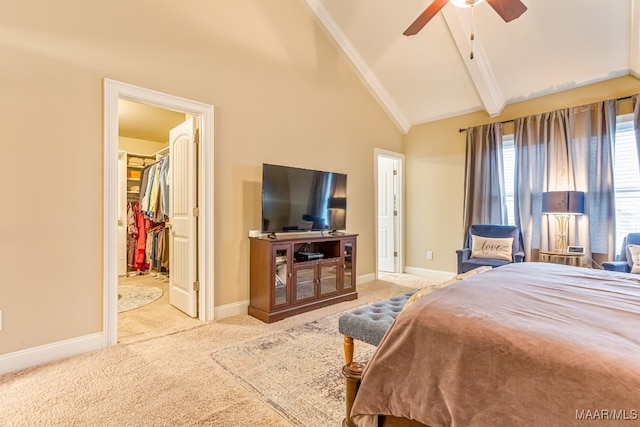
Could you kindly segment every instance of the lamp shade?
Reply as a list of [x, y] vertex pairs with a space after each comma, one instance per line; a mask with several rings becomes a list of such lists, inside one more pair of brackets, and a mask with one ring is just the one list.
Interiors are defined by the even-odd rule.
[[585, 203], [584, 201], [585, 193], [580, 191], [553, 191], [543, 193], [542, 204], [542, 213], [556, 213], [582, 215], [585, 210]]

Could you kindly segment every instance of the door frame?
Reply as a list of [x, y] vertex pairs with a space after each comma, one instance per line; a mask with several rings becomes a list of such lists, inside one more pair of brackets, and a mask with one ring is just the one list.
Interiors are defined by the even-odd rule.
[[398, 215], [397, 216], [397, 228], [394, 233], [395, 235], [396, 249], [398, 253], [395, 273], [402, 273], [404, 270], [404, 212], [405, 212], [404, 199], [405, 190], [404, 185], [404, 154], [378, 148], [374, 148], [374, 194], [375, 216], [374, 220], [375, 228], [375, 276], [377, 280], [379, 272], [378, 265], [378, 195], [379, 191], [378, 178], [378, 159], [381, 157], [390, 158], [394, 161], [398, 171], [395, 189]]
[[105, 78], [104, 83], [104, 114], [103, 118], [104, 150], [103, 192], [104, 196], [103, 237], [104, 243], [103, 266], [103, 342], [105, 347], [117, 345], [118, 319], [117, 305], [118, 295], [117, 248], [118, 192], [118, 146], [119, 112], [118, 99], [124, 99], [197, 116], [200, 121], [200, 134], [198, 164], [198, 206], [199, 210], [198, 225], [198, 278], [200, 285], [198, 305], [199, 319], [203, 321], [214, 320], [214, 147], [214, 106]]

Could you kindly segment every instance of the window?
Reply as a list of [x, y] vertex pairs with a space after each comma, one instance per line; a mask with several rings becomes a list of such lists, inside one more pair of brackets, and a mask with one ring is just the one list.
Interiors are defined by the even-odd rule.
[[[614, 156], [614, 175], [616, 212], [615, 249], [621, 247], [623, 238], [630, 232], [640, 232], [640, 168], [638, 162], [635, 133], [632, 114], [617, 116], [617, 121]], [[514, 135], [503, 135], [503, 153], [505, 188], [505, 193], [507, 206], [508, 224], [515, 225], [514, 193], [515, 193], [514, 182], [515, 155], [514, 144]]]
[[614, 155], [614, 177], [616, 213], [615, 248], [621, 247], [623, 239], [629, 232], [640, 232], [640, 167], [639, 169], [635, 134], [632, 114], [618, 116], [617, 121]]
[[516, 225], [515, 216], [515, 201], [514, 197], [515, 191], [515, 181], [514, 177], [515, 173], [515, 159], [514, 134], [503, 135], [503, 164], [505, 188], [505, 194], [507, 210], [507, 224], [512, 225]]

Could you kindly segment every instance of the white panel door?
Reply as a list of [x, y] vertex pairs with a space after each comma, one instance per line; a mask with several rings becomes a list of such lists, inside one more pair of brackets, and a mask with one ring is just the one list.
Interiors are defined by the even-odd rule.
[[190, 118], [170, 131], [170, 159], [169, 186], [170, 204], [169, 215], [171, 227], [169, 235], [170, 273], [170, 303], [193, 318], [197, 316], [197, 291], [193, 288], [196, 281], [197, 253], [197, 219], [195, 215], [195, 208], [197, 204], [197, 189], [196, 146], [194, 142], [195, 130], [195, 120]]
[[378, 159], [378, 267], [379, 271], [391, 272], [395, 272], [394, 263], [394, 244], [395, 240], [394, 231], [394, 160], [392, 159], [380, 156]]

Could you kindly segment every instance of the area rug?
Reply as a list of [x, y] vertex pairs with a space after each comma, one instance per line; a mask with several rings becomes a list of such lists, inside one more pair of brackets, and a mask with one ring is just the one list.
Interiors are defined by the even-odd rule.
[[149, 286], [137, 284], [130, 284], [126, 285], [118, 285], [118, 313], [120, 313], [138, 308], [151, 303], [159, 299], [163, 294], [162, 289], [154, 286]]
[[417, 289], [422, 288], [429, 285], [433, 285], [439, 283], [442, 279], [429, 278], [421, 276], [404, 273], [394, 273], [380, 272], [378, 276], [379, 280], [387, 281], [392, 283]]
[[[335, 427], [340, 425], [345, 415], [345, 383], [341, 370], [344, 364], [343, 337], [338, 331], [338, 318], [340, 314], [336, 314], [317, 321], [313, 321], [212, 353], [213, 360], [244, 386], [258, 395], [261, 400], [270, 405], [291, 423], [297, 426]], [[365, 361], [371, 357], [376, 347], [356, 341], [354, 360]]]

